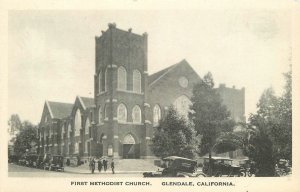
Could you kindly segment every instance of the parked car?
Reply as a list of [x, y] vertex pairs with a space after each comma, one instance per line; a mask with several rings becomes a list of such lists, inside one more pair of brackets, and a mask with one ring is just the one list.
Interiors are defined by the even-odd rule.
[[[243, 174], [245, 171], [245, 169], [237, 165], [234, 165], [233, 163], [233, 159], [222, 157], [213, 157], [211, 158], [212, 164], [211, 162], [212, 167], [211, 168], [211, 176], [220, 177], [224, 175], [231, 176], [243, 176]], [[209, 166], [210, 165], [208, 156], [207, 158], [205, 156], [202, 170], [204, 174], [209, 175], [210, 175]]]
[[37, 154], [29, 154], [26, 159], [26, 166], [32, 167], [36, 167], [36, 163], [38, 156]]
[[26, 165], [27, 157], [26, 155], [22, 155], [18, 161], [18, 164], [21, 165], [25, 166]]
[[162, 168], [157, 171], [153, 172], [144, 172], [143, 175], [145, 177], [203, 177], [206, 175], [200, 172], [197, 172], [197, 161], [186, 158], [175, 156], [168, 156], [170, 157], [163, 158], [162, 161], [156, 161], [155, 163], [158, 167]]
[[50, 172], [51, 170], [60, 171], [64, 171], [63, 158], [63, 156], [59, 155], [53, 155], [50, 160], [49, 168]]

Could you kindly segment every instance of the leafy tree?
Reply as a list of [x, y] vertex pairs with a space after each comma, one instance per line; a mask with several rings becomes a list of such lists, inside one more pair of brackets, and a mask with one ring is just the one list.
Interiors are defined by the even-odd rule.
[[34, 125], [27, 121], [25, 121], [24, 123], [23, 121], [22, 127], [23, 127], [18, 135], [17, 134], [16, 140], [14, 144], [14, 149], [17, 155], [22, 155], [27, 152], [25, 151], [28, 150], [34, 150], [32, 143], [33, 144], [39, 143], [38, 142], [37, 133], [37, 129]]
[[227, 109], [225, 105], [222, 104], [222, 100], [220, 96], [214, 88], [214, 83], [212, 75], [209, 71], [204, 77], [202, 81], [194, 86], [193, 91], [193, 95], [191, 99], [192, 103], [191, 110], [192, 112], [189, 113], [189, 117], [195, 125], [196, 130], [198, 135], [202, 137], [199, 148], [199, 155], [202, 156], [208, 153], [209, 155], [209, 160], [210, 164], [212, 163], [211, 158], [211, 154], [218, 137], [225, 132], [232, 132], [235, 123], [230, 117], [230, 113]]
[[216, 142], [216, 139], [220, 136], [221, 132], [231, 132], [235, 124], [233, 120], [230, 117], [230, 113], [222, 102], [221, 98], [214, 88], [214, 83], [213, 78], [210, 72], [204, 76], [203, 81], [202, 81], [194, 86], [193, 91], [193, 95], [191, 99], [192, 103], [191, 110], [192, 112], [188, 115], [195, 125], [195, 128], [198, 134], [202, 136], [200, 147], [200, 156], [204, 155], [208, 153], [211, 157], [211, 152], [212, 148]]
[[9, 127], [10, 125], [10, 129], [9, 131], [13, 133], [17, 132], [15, 131], [20, 131], [22, 127], [22, 123], [18, 114], [12, 114], [8, 122]]
[[196, 156], [198, 148], [198, 140], [196, 137], [196, 131], [191, 123], [187, 122], [185, 118], [179, 115], [172, 105], [168, 111], [168, 113], [165, 118], [161, 120], [159, 125], [154, 132], [154, 136], [152, 140], [153, 144], [152, 149], [155, 155], [162, 158], [168, 156], [174, 155], [189, 158], [193, 158]]
[[284, 94], [280, 97], [276, 97], [273, 90], [271, 88], [264, 91], [257, 105], [258, 111], [254, 114], [250, 114], [248, 128], [251, 129], [251, 134], [248, 141], [248, 144], [245, 149], [246, 154], [256, 162], [259, 170], [257, 176], [275, 176], [275, 164], [278, 159], [282, 158], [291, 160], [292, 152], [292, 80], [291, 71], [284, 74], [286, 81]]

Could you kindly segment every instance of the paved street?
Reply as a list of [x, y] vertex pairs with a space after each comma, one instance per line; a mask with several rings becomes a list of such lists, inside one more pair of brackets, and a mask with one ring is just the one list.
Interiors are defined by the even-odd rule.
[[100, 173], [96, 170], [94, 174], [88, 173], [75, 173], [67, 170], [64, 172], [60, 172], [50, 171], [39, 169], [22, 166], [21, 166], [14, 164], [8, 164], [8, 176], [11, 177], [84, 177], [133, 177], [142, 177], [142, 173], [123, 173], [111, 174], [111, 172], [104, 173]]

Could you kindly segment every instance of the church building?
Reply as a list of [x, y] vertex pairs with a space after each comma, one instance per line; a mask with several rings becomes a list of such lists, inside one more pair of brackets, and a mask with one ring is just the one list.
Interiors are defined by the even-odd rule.
[[[141, 35], [133, 33], [130, 29], [126, 31], [116, 28], [116, 24], [109, 24], [107, 30], [102, 32], [101, 36], [95, 38], [96, 48], [94, 83], [94, 98], [76, 96], [74, 103], [45, 102], [39, 127], [39, 154], [48, 153], [62, 155], [67, 158], [76, 158], [85, 159], [91, 156], [105, 156], [123, 159], [130, 158], [152, 158], [151, 145], [151, 139], [153, 135], [153, 129], [166, 114], [172, 104], [181, 115], [187, 116], [191, 102], [190, 100], [194, 84], [198, 83], [201, 79], [185, 59], [153, 74], [148, 74], [148, 37], [147, 32]], [[245, 121], [245, 89], [228, 88], [222, 83], [217, 89], [222, 98], [224, 103], [230, 111], [233, 119], [241, 122]]]

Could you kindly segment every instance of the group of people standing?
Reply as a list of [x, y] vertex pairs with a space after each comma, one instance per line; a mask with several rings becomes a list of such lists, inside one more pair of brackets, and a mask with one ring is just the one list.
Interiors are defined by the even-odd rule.
[[[108, 160], [105, 158], [101, 158], [97, 159], [93, 157], [89, 159], [89, 166], [92, 173], [94, 173], [96, 167], [96, 163], [98, 167], [98, 171], [101, 172], [103, 168], [104, 172], [106, 172], [108, 167]], [[115, 174], [114, 169], [114, 160], [112, 159], [110, 164], [111, 170], [112, 168], [112, 173]]]

